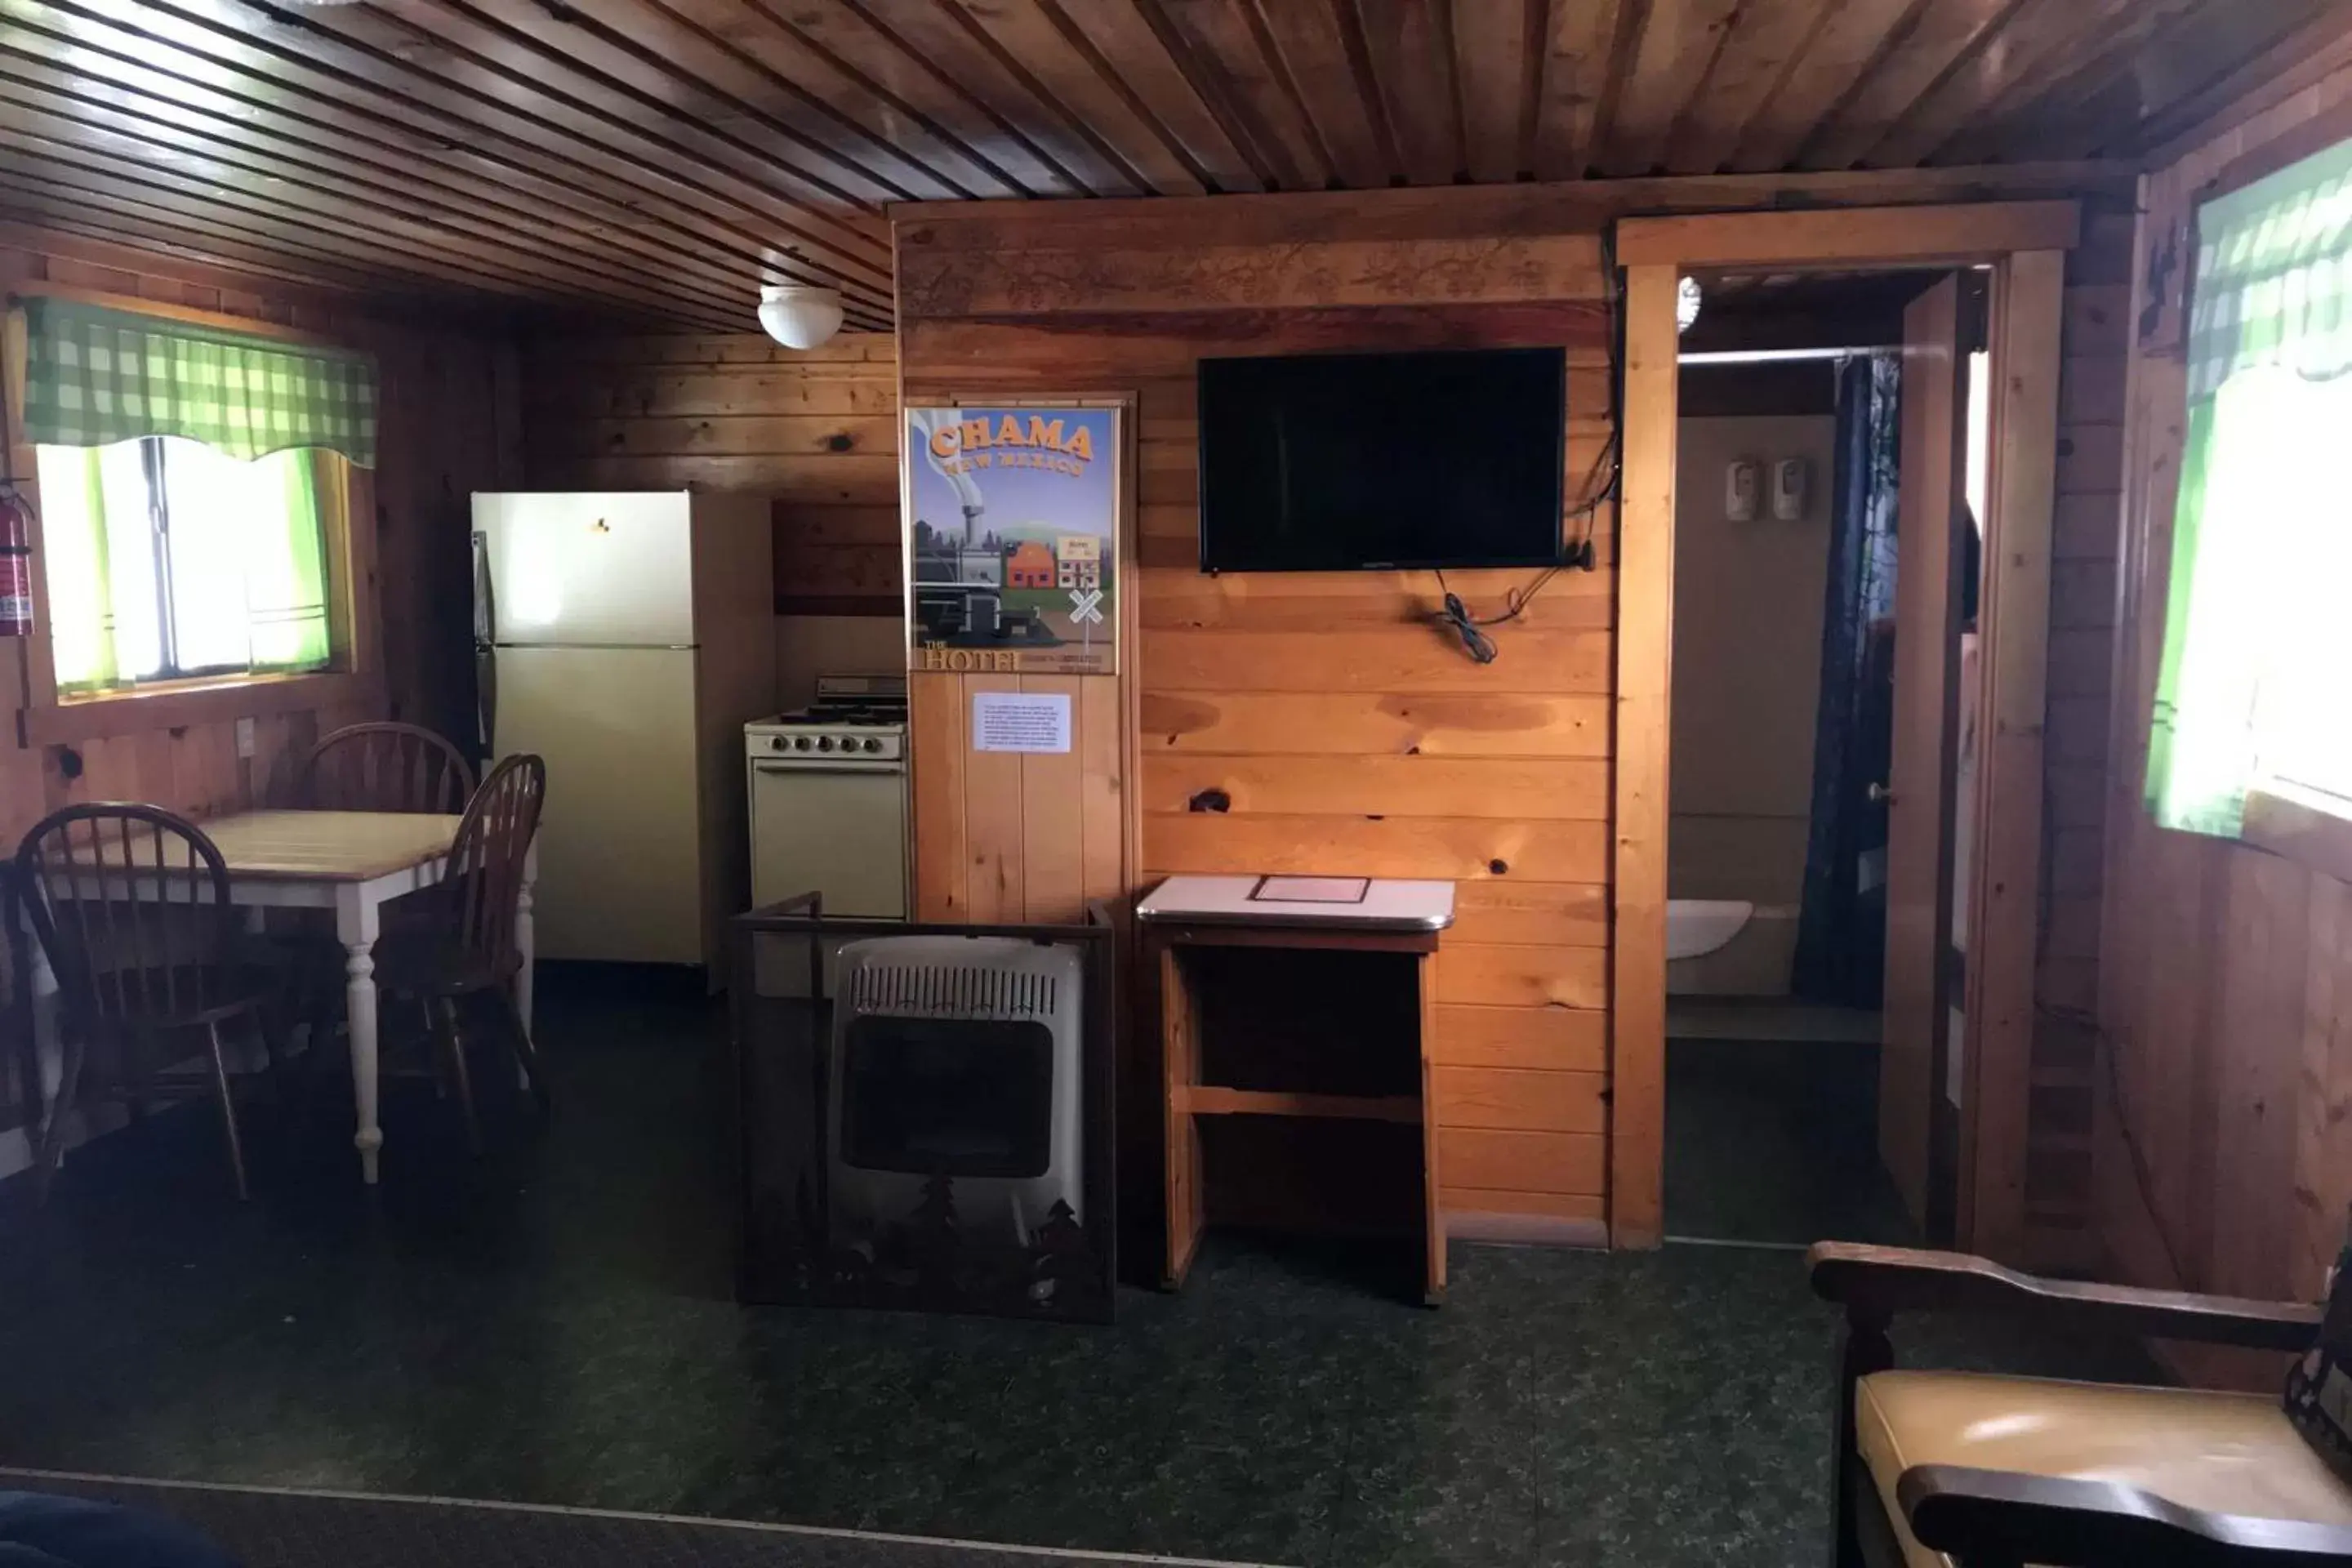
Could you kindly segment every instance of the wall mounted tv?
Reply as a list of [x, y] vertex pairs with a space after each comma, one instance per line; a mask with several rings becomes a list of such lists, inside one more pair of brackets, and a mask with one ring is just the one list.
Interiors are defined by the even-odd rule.
[[1212, 573], [1547, 565], [1561, 559], [1566, 354], [1559, 348], [1206, 359], [1198, 364], [1202, 570]]

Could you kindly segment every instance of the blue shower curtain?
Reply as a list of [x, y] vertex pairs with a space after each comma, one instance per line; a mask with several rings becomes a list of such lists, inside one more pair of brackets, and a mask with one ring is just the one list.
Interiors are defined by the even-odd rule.
[[1898, 354], [1857, 356], [1842, 363], [1837, 374], [1835, 464], [1810, 832], [1790, 991], [1801, 1000], [1874, 1008], [1881, 999], [1885, 947], [1886, 807], [1870, 798], [1871, 785], [1887, 781], [1891, 763], [1901, 365]]

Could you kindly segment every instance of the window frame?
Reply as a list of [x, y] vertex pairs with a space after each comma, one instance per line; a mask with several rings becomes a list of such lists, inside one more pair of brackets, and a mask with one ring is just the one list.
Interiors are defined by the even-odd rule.
[[[2154, 321], [2134, 346], [2134, 357], [2160, 354], [2187, 358], [2189, 324], [2197, 297], [2203, 213], [2209, 205], [2352, 140], [2352, 104], [2346, 104], [2295, 128], [2225, 164], [2215, 176], [2189, 194], [2187, 220], [2179, 230], [2182, 262], [2177, 296], [2151, 295]], [[2256, 781], [2247, 790], [2238, 837], [2221, 840], [2294, 861], [2339, 879], [2352, 880], [2352, 797], [2287, 783], [2287, 793]], [[2161, 525], [2165, 541], [2161, 574], [2151, 574], [2150, 587], [2161, 589], [2135, 608], [2135, 637], [2153, 637], [2159, 659], [2166, 630], [2164, 611], [2177, 563], [2172, 547], [2172, 519], [2168, 513]], [[2151, 700], [2137, 700], [2140, 769], [2146, 771], [2154, 721]], [[2143, 800], [2134, 805], [2158, 832], [2189, 837], [2208, 837], [2154, 820], [2150, 806]], [[2186, 457], [2186, 409], [2170, 455], [2176, 467]], [[2314, 804], [2315, 798], [2344, 802], [2344, 812]]]
[[184, 725], [371, 702], [382, 694], [381, 641], [374, 595], [373, 530], [358, 522], [374, 516], [374, 473], [347, 461], [331, 465], [343, 482], [320, 486], [331, 658], [324, 669], [299, 672], [199, 671], [104, 691], [60, 694], [56, 684], [36, 454], [22, 427], [26, 345], [19, 300], [30, 297], [61, 298], [176, 321], [314, 346], [345, 346], [331, 337], [273, 322], [64, 286], [26, 283], [12, 286], [0, 304], [0, 378], [5, 378], [6, 428], [2, 432], [19, 489], [32, 503], [34, 635], [20, 640], [26, 678], [16, 727], [19, 745], [79, 742]]

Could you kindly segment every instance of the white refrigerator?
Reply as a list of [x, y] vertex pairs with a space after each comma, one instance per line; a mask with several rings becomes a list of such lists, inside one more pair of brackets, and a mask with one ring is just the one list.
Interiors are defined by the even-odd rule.
[[775, 708], [775, 655], [771, 523], [765, 500], [679, 492], [482, 493], [473, 496], [475, 626], [483, 737], [490, 757], [533, 752], [546, 760], [550, 783], [540, 833], [534, 919], [539, 958], [706, 966], [715, 985], [724, 977], [727, 919], [749, 906], [741, 726]]

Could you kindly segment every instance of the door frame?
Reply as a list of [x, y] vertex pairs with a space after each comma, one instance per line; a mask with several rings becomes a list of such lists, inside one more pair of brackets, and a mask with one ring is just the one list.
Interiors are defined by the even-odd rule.
[[2080, 242], [2079, 204], [2053, 201], [1622, 219], [1615, 227], [1615, 256], [1624, 278], [1612, 920], [1610, 1232], [1612, 1247], [1651, 1248], [1663, 1243], [1668, 796], [1679, 366], [1678, 281], [1691, 270], [1769, 267], [1777, 273], [1989, 266], [1992, 451], [1979, 621], [1984, 746], [1974, 800], [1976, 858], [1968, 909], [1956, 1236], [1959, 1247], [2013, 1259], [2022, 1237], [2043, 801], [2042, 741], [2065, 255]]

